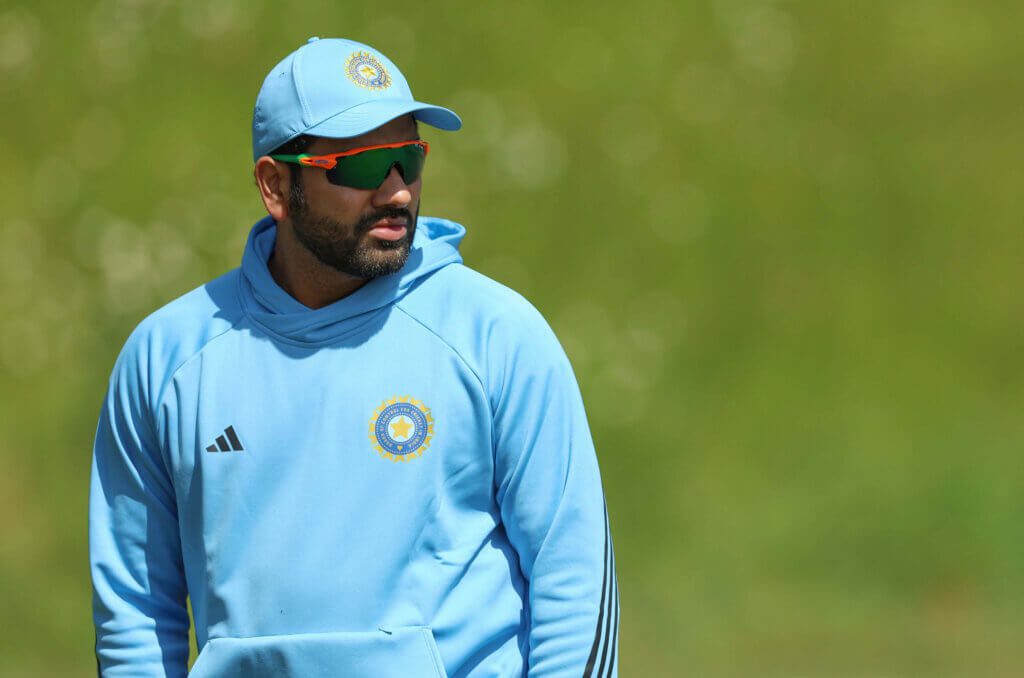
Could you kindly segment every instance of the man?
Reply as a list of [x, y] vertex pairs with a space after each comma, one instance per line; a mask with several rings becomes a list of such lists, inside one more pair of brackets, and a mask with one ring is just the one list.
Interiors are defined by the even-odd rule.
[[253, 124], [254, 175], [268, 215], [252, 228], [240, 267], [169, 304], [136, 327], [116, 363], [95, 440], [90, 509], [90, 543], [98, 659], [103, 675], [184, 676], [188, 655], [188, 596], [200, 649], [194, 676], [609, 676], [617, 674], [618, 596], [607, 518], [593, 446], [572, 369], [546, 322], [522, 297], [462, 265], [457, 248], [466, 230], [455, 222], [418, 216], [427, 145], [418, 139], [417, 121], [448, 131], [462, 126], [454, 112], [415, 101], [401, 72], [383, 55], [362, 43], [312, 39], [270, 71], [257, 98]]

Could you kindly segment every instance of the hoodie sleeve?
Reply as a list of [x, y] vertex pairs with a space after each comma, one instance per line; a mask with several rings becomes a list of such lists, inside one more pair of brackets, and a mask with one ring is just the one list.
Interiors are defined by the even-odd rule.
[[89, 505], [89, 541], [97, 661], [101, 676], [186, 676], [187, 670], [189, 625], [175, 495], [166, 464], [155, 435], [152, 416], [149, 359], [136, 330], [117, 361], [101, 411], [94, 446]]
[[502, 329], [496, 328], [491, 335], [490, 370], [495, 382], [490, 389], [494, 416], [497, 497], [504, 526], [528, 580], [529, 625], [529, 676], [533, 678], [564, 677], [604, 678], [617, 675], [618, 595], [610, 530], [596, 457], [579, 389], [567, 357], [544, 319], [531, 306]]

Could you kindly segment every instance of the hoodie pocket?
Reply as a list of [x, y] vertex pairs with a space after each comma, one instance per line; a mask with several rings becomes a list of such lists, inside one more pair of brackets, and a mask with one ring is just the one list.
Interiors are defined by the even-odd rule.
[[446, 674], [430, 627], [398, 627], [369, 632], [343, 632], [233, 638], [213, 638], [205, 644], [189, 674], [190, 678], [320, 678], [446, 678]]

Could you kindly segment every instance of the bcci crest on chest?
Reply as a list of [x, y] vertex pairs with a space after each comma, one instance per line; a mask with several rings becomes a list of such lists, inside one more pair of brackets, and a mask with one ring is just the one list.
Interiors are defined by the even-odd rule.
[[373, 418], [369, 421], [369, 436], [372, 446], [383, 458], [398, 462], [404, 462], [420, 456], [429, 446], [434, 433], [434, 421], [429, 410], [424, 403], [409, 396], [396, 397], [383, 402], [374, 412]]

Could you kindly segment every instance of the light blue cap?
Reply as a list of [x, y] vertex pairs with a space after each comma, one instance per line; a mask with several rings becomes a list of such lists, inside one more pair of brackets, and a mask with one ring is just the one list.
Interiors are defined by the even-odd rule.
[[416, 101], [404, 76], [390, 59], [370, 46], [345, 39], [320, 39], [315, 37], [287, 56], [270, 71], [259, 92], [254, 110], [252, 136], [254, 161], [301, 134], [332, 138], [350, 138], [366, 133], [402, 115], [412, 113], [417, 120], [442, 130], [455, 131], [461, 127], [461, 120], [454, 112], [445, 108]]

